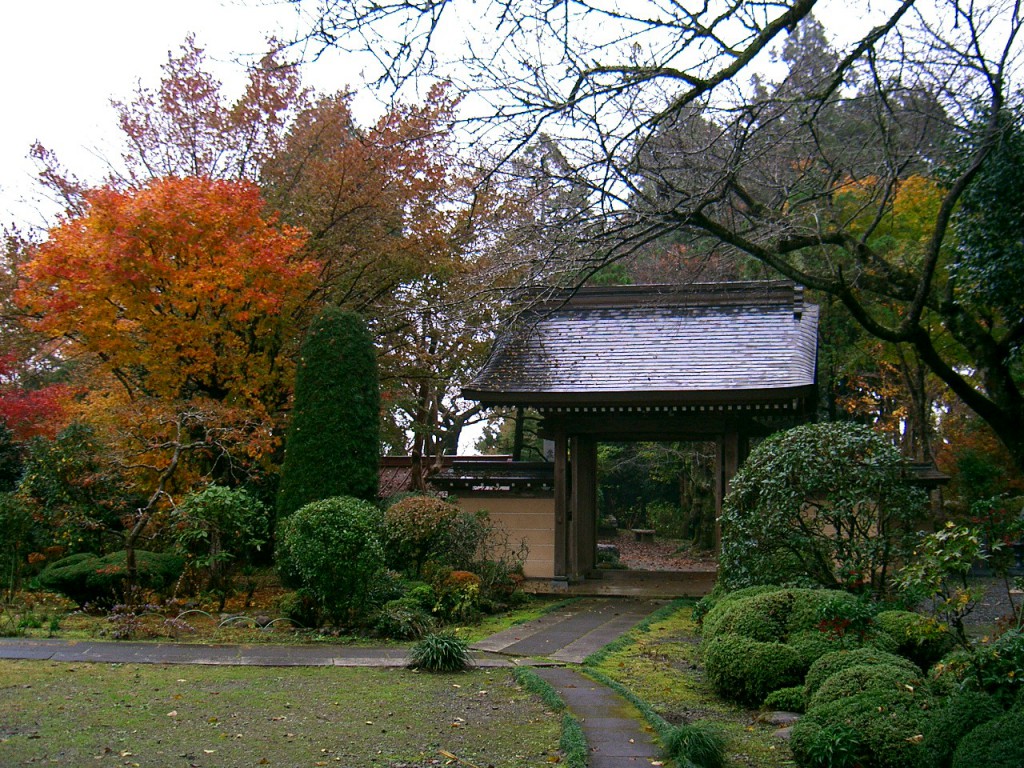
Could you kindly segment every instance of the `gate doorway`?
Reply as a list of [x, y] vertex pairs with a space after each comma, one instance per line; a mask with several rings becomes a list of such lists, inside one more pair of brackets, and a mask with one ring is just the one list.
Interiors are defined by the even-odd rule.
[[808, 419], [814, 409], [818, 307], [804, 304], [802, 287], [780, 282], [637, 286], [584, 289], [551, 296], [524, 309], [495, 345], [487, 363], [462, 394], [490, 406], [520, 406], [535, 409], [541, 416], [540, 435], [553, 444], [553, 579], [571, 584], [602, 574], [598, 566], [599, 514], [599, 445], [611, 443], [701, 443], [714, 445], [714, 490], [716, 519], [733, 474], [746, 456], [750, 441]]

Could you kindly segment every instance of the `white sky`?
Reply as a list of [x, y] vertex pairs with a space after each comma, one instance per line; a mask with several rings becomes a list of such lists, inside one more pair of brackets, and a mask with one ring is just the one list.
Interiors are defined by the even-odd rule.
[[[0, 122], [0, 222], [26, 227], [41, 226], [52, 213], [26, 202], [36, 189], [34, 164], [27, 159], [30, 146], [37, 140], [57, 154], [67, 168], [88, 180], [98, 180], [103, 170], [96, 151], [118, 134], [110, 99], [128, 100], [140, 82], [155, 88], [169, 52], [177, 53], [187, 34], [193, 33], [219, 78], [227, 85], [242, 81], [243, 68], [236, 62], [237, 56], [259, 52], [267, 36], [274, 33], [283, 38], [295, 33], [296, 13], [279, 0], [0, 0], [0, 102], [4, 107]], [[346, 72], [337, 60], [316, 65], [322, 82], [311, 83], [324, 92], [347, 86], [357, 73]], [[332, 82], [332, 68], [337, 72], [337, 82]]]

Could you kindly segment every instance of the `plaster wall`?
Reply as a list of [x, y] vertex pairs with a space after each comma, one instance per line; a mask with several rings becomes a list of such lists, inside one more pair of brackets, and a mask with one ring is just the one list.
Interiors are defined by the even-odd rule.
[[458, 494], [457, 501], [460, 508], [468, 512], [487, 511], [492, 522], [508, 533], [510, 545], [516, 546], [524, 539], [529, 550], [524, 569], [525, 577], [533, 579], [551, 579], [554, 575], [555, 529], [554, 496], [533, 496], [506, 494], [478, 493], [463, 491]]

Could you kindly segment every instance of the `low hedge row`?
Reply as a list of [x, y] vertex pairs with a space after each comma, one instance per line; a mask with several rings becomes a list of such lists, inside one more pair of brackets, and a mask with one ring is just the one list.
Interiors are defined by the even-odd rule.
[[790, 744], [797, 765], [803, 768], [933, 768], [972, 768], [979, 765], [1003, 767], [1024, 765], [1024, 699], [1017, 678], [1024, 677], [1024, 634], [1011, 630], [991, 644], [942, 656], [951, 647], [948, 635], [926, 618], [912, 612], [889, 610], [875, 613], [852, 595], [821, 590], [752, 587], [729, 595], [715, 595], [697, 608], [703, 624], [702, 656], [707, 678], [721, 696], [751, 706], [761, 705], [805, 712], [793, 728]]

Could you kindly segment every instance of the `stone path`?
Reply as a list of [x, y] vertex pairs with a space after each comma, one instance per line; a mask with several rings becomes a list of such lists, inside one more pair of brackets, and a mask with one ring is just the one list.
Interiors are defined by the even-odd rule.
[[475, 644], [472, 649], [517, 657], [544, 657], [557, 662], [577, 664], [593, 653], [615, 640], [645, 618], [662, 603], [650, 600], [590, 598], [579, 600], [563, 609], [543, 616], [536, 620], [503, 631]]
[[610, 689], [567, 667], [536, 669], [538, 674], [557, 690], [569, 709], [579, 721], [590, 748], [589, 768], [623, 768], [627, 766], [648, 766], [660, 760], [661, 752], [653, 734], [641, 719], [634, 707]]
[[[620, 768], [633, 765], [650, 765], [660, 760], [660, 751], [652, 735], [633, 706], [617, 694], [568, 667], [617, 639], [664, 603], [651, 600], [612, 598], [588, 598], [573, 603], [562, 609], [487, 638], [473, 646], [478, 667], [534, 666], [542, 677], [559, 692], [571, 713], [579, 720], [591, 750], [589, 768]], [[73, 662], [288, 666], [340, 666], [403, 667], [409, 662], [404, 649], [362, 648], [347, 646], [214, 645], [0, 638], [0, 658]]]

